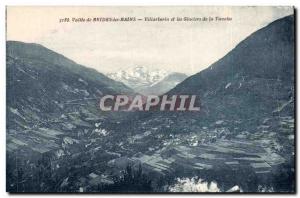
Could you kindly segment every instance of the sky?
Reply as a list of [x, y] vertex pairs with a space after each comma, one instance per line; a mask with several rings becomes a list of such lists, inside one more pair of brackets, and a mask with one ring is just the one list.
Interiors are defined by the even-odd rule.
[[[208, 67], [213, 63], [224, 56], [240, 42], [252, 33], [277, 19], [293, 14], [293, 7], [222, 7], [208, 6], [178, 7], [174, 6], [152, 7], [69, 7], [7, 6], [7, 40], [13, 40], [40, 44], [65, 56], [84, 66], [91, 67], [103, 73], [110, 73], [138, 66], [144, 66], [150, 69], [162, 69], [172, 72], [181, 72], [189, 75], [194, 74]], [[147, 21], [121, 22], [78, 22], [60, 23], [61, 18], [80, 18], [111, 17], [134, 17], [143, 19], [147, 17], [194, 17], [198, 18], [211, 17], [232, 18], [228, 21], [175, 21], [151, 22]]]

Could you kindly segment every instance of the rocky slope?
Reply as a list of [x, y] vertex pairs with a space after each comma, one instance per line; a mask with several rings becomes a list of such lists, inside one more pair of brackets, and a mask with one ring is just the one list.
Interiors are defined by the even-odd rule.
[[185, 74], [174, 72], [168, 75], [161, 80], [142, 90], [140, 92], [146, 95], [161, 95], [167, 92], [173, 88], [178, 84], [185, 80], [188, 76]]

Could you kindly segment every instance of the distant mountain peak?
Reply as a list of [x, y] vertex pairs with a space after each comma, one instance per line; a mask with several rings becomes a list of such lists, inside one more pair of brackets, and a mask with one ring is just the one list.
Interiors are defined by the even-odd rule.
[[135, 66], [137, 67], [133, 67], [123, 70], [121, 70], [117, 72], [107, 74], [107, 76], [117, 81], [123, 82], [126, 85], [130, 87], [136, 91], [139, 91], [144, 89], [158, 82], [171, 73], [167, 71], [162, 69], [150, 69], [149, 67], [141, 66]]
[[106, 75], [114, 80], [115, 80], [123, 83], [137, 92], [142, 94], [147, 95], [151, 94], [158, 95], [162, 94], [172, 89], [178, 84], [188, 77], [186, 74], [181, 73], [177, 72], [173, 72], [167, 71], [163, 69], [150, 69], [149, 67], [141, 66], [137, 66], [133, 67], [113, 73], [110, 73]]

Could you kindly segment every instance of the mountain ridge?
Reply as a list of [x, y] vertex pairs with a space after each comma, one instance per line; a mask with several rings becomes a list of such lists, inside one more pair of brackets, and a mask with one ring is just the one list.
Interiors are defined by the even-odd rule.
[[[159, 69], [156, 69], [152, 70], [147, 67], [143, 66], [138, 66], [131, 68], [112, 73], [108, 73], [107, 76], [117, 81], [122, 82], [126, 85], [130, 87], [137, 92], [147, 95], [150, 94], [159, 95], [165, 92], [174, 87], [174, 85], [172, 86], [171, 84], [167, 85], [166, 84], [164, 88], [162, 87], [155, 87], [160, 90], [157, 90], [152, 87], [156, 84], [162, 81], [170, 75], [174, 75], [177, 73], [175, 72], [171, 72]], [[186, 75], [185, 74], [180, 74], [177, 80], [181, 82], [183, 78], [182, 75]]]
[[[65, 56], [43, 46], [44, 45], [33, 43], [27, 43], [19, 41], [7, 41], [6, 44], [7, 51], [7, 55], [16, 58], [20, 58], [25, 60], [29, 59], [33, 59], [41, 61], [45, 61], [52, 64], [59, 65], [63, 65], [70, 70], [75, 73], [81, 75], [86, 75], [90, 79], [98, 82], [103, 83], [107, 86], [111, 86], [110, 84], [116, 88], [121, 87], [122, 88], [117, 91], [121, 91], [123, 89], [128, 92], [134, 92], [126, 86], [121, 82], [117, 82], [109, 78], [103, 74], [94, 69], [78, 64], [74, 61], [66, 57]], [[27, 47], [29, 49], [23, 49]]]
[[[233, 50], [204, 70], [188, 78], [167, 93], [170, 94], [198, 94], [202, 100], [203, 110], [208, 111], [206, 104], [210, 103], [209, 107], [214, 108], [213, 102], [219, 103], [215, 97], [226, 96], [226, 92], [231, 90], [228, 96], [235, 97], [235, 101], [236, 105], [241, 106], [244, 101], [249, 100], [249, 106], [252, 99], [255, 111], [263, 113], [259, 108], [265, 109], [267, 106], [269, 111], [276, 106], [273, 102], [270, 106], [262, 98], [268, 98], [274, 101], [277, 98], [281, 100], [285, 97], [286, 102], [290, 99], [288, 97], [292, 93], [283, 95], [279, 89], [291, 87], [294, 85], [294, 48], [292, 43], [294, 42], [293, 27], [293, 16], [289, 16], [275, 21], [263, 28], [252, 34], [235, 47]], [[275, 92], [272, 94], [270, 93], [272, 85]], [[240, 94], [234, 94], [232, 91], [235, 91]], [[222, 111], [227, 112], [223, 107]], [[229, 104], [228, 108], [233, 107]], [[244, 108], [250, 108], [245, 105]], [[234, 108], [237, 113], [238, 109]], [[218, 96], [218, 90], [220, 92]], [[220, 115], [222, 113], [220, 109]]]
[[[193, 78], [198, 75], [204, 75], [203, 73], [208, 71], [210, 68], [210, 70], [214, 68], [213, 67], [217, 65], [225, 59], [227, 58], [229, 54], [235, 53], [237, 48], [242, 47], [246, 45], [245, 42], [254, 35], [260, 34], [261, 32], [267, 28], [268, 30], [270, 26], [272, 26], [277, 23], [282, 23], [286, 20], [289, 24], [287, 25], [293, 28], [295, 28], [291, 25], [294, 23], [294, 17], [293, 15], [289, 15], [289, 16], [284, 17], [276, 20], [268, 24], [264, 27], [252, 33], [247, 37], [235, 46], [235, 47], [222, 57], [216, 61], [207, 68], [195, 74], [190, 76], [186, 79], [183, 81], [187, 81]], [[288, 31], [289, 35], [287, 35], [287, 38], [294, 38], [294, 35], [290, 35], [290, 34], [294, 34], [294, 30], [290, 31]], [[173, 88], [176, 89], [177, 86]], [[181, 83], [182, 84], [181, 82], [179, 85], [179, 87]], [[269, 31], [271, 31], [270, 29]], [[171, 90], [170, 91], [171, 93]]]

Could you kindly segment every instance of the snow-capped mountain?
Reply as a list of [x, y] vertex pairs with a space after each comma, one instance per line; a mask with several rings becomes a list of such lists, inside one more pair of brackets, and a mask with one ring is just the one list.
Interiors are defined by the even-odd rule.
[[109, 73], [108, 76], [114, 80], [122, 82], [126, 85], [131, 88], [135, 91], [145, 95], [149, 95], [151, 94], [156, 95], [160, 95], [170, 90], [183, 81], [188, 76], [182, 73], [172, 72], [167, 71], [158, 69], [152, 70], [146, 67], [140, 66], [139, 66], [125, 70], [121, 70], [115, 73]]
[[146, 67], [140, 66], [136, 66], [138, 67], [130, 68], [125, 70], [121, 70], [117, 72], [107, 74], [107, 76], [117, 81], [123, 82], [126, 85], [138, 92], [142, 92], [149, 87], [157, 83], [163, 79], [168, 75], [171, 73], [169, 72], [164, 70], [154, 69], [156, 70], [151, 70]]
[[172, 72], [160, 81], [151, 85], [151, 86], [146, 89], [142, 90], [142, 91], [145, 95], [149, 95], [153, 94], [156, 95], [160, 95], [165, 93], [169, 91], [173, 88], [178, 84], [185, 80], [188, 76], [187, 75], [182, 73]]

